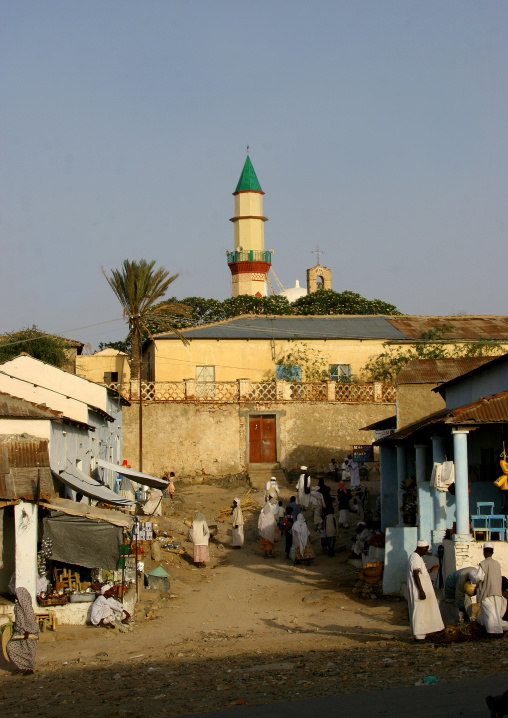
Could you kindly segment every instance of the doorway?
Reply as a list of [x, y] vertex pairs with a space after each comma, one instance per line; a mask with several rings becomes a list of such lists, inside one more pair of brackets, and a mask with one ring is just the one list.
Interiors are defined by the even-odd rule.
[[249, 417], [249, 463], [276, 463], [276, 417], [273, 415], [258, 415]]

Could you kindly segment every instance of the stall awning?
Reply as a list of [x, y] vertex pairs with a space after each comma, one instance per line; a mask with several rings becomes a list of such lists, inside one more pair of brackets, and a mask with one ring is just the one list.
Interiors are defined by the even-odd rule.
[[77, 468], [69, 465], [62, 473], [53, 471], [54, 476], [74, 490], [93, 499], [109, 504], [121, 506], [125, 506], [133, 504], [134, 502], [115, 493], [107, 487], [101, 484]]
[[135, 480], [137, 483], [159, 489], [164, 491], [168, 486], [169, 482], [159, 478], [148, 475], [124, 466], [121, 466], [99, 458], [97, 461], [98, 465], [104, 468], [112, 470], [124, 476], [127, 476]]
[[61, 498], [54, 498], [50, 500], [43, 500], [38, 504], [42, 507], [70, 515], [89, 519], [95, 521], [105, 521], [111, 524], [129, 529], [132, 529], [134, 521], [132, 517], [124, 513], [110, 509], [100, 508], [79, 502]]

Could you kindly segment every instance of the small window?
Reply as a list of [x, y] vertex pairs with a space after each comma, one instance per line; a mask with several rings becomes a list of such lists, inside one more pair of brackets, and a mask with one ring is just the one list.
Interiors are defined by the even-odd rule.
[[215, 382], [215, 365], [207, 365], [205, 366], [196, 366], [195, 371], [195, 377], [197, 382]]
[[104, 375], [104, 383], [114, 383], [118, 382], [118, 372], [105, 372]]
[[341, 382], [351, 382], [351, 364], [329, 364], [329, 376], [330, 380]]
[[276, 365], [276, 379], [288, 381], [301, 381], [301, 367], [297, 365]]

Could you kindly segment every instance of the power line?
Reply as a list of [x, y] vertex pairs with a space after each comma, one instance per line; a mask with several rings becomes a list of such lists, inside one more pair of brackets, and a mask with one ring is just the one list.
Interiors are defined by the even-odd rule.
[[[119, 319], [109, 320], [84, 326], [62, 331], [61, 333], [51, 334], [41, 331], [39, 336], [29, 337], [19, 340], [10, 342], [2, 341], [0, 336], [0, 346], [2, 347], [12, 346], [32, 341], [36, 341], [44, 338], [48, 336], [59, 337], [57, 338], [65, 339], [64, 334], [70, 333], [84, 329], [90, 328], [119, 321], [123, 321], [123, 317]], [[20, 332], [14, 332], [11, 334], [2, 335], [5, 336], [13, 336], [14, 334], [18, 334], [24, 331], [39, 331], [28, 329]]]

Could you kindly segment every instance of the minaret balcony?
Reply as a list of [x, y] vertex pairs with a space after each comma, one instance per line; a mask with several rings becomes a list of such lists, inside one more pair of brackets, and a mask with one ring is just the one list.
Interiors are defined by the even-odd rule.
[[271, 263], [271, 251], [247, 250], [249, 251], [241, 251], [227, 252], [227, 260], [228, 264], [239, 262], [249, 262], [254, 261]]

